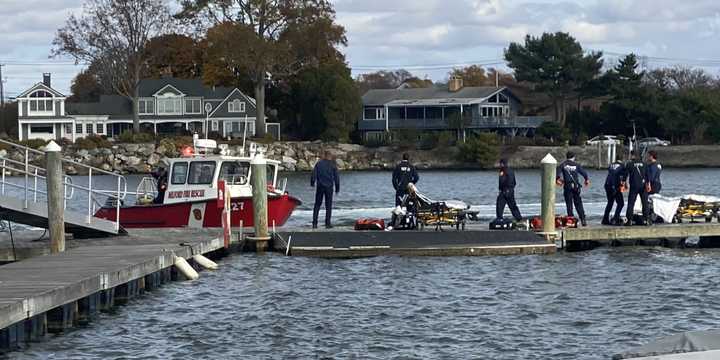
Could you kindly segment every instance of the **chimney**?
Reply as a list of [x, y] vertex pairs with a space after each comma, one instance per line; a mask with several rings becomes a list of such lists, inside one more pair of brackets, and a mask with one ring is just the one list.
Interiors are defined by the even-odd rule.
[[51, 73], [43, 73], [43, 84], [48, 87], [51, 87]]
[[456, 92], [462, 89], [463, 87], [463, 82], [462, 77], [457, 76], [453, 76], [449, 78], [448, 88], [450, 92]]

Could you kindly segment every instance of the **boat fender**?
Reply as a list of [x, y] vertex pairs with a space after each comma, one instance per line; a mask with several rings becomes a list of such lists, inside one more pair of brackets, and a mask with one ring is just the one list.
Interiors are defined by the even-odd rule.
[[197, 254], [192, 257], [194, 261], [205, 269], [210, 270], [217, 270], [219, 265], [206, 257], [200, 254]]
[[180, 273], [184, 275], [188, 280], [195, 280], [199, 278], [199, 275], [196, 270], [192, 268], [188, 262], [182, 257], [174, 256], [174, 265]]

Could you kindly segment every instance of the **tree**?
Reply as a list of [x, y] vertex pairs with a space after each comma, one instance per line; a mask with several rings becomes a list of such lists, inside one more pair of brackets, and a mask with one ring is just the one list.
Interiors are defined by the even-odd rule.
[[361, 94], [363, 94], [371, 89], [393, 89], [397, 88], [407, 81], [418, 78], [408, 71], [400, 68], [399, 70], [389, 71], [384, 70], [371, 73], [363, 74], [359, 75], [356, 81]]
[[548, 93], [552, 100], [555, 111], [555, 119], [561, 126], [565, 126], [566, 110], [566, 101], [586, 82], [597, 77], [603, 64], [601, 52], [592, 52], [586, 55], [578, 42], [567, 33], [558, 32], [553, 34], [545, 33], [540, 37], [526, 36], [524, 44], [511, 43], [505, 51], [505, 59], [513, 70], [518, 81], [527, 81], [533, 83], [537, 89]]
[[99, 101], [100, 97], [104, 92], [97, 72], [96, 66], [91, 66], [77, 74], [71, 84], [71, 95], [67, 100], [70, 102], [95, 102]]
[[130, 100], [133, 106], [133, 129], [136, 133], [140, 131], [138, 112], [138, 88], [147, 57], [146, 46], [150, 39], [166, 32], [170, 26], [169, 10], [163, 0], [88, 0], [80, 17], [71, 14], [64, 26], [58, 30], [54, 40], [52, 56], [69, 55], [77, 61], [96, 65], [101, 83]]
[[196, 78], [202, 75], [203, 55], [205, 50], [203, 42], [199, 42], [188, 36], [179, 34], [165, 34], [150, 39], [145, 48], [147, 58], [145, 67], [143, 70], [143, 76], [150, 78], [159, 78], [165, 75], [169, 75], [176, 78]]
[[[316, 45], [325, 43], [333, 47], [345, 44], [344, 29], [334, 24], [335, 14], [332, 4], [326, 0], [310, 0], [306, 1], [286, 0], [186, 0], [178, 17], [186, 19], [194, 19], [197, 23], [208, 22], [213, 26], [207, 31], [208, 55], [215, 58], [215, 70], [204, 75], [205, 82], [214, 82], [219, 79], [227, 80], [228, 72], [237, 79], [249, 77], [254, 89], [257, 109], [256, 128], [257, 135], [261, 137], [265, 135], [265, 101], [266, 83], [278, 76], [284, 76], [297, 73], [307, 66], [317, 66], [320, 59], [315, 59], [293, 49], [294, 42], [290, 39], [303, 39], [307, 41], [316, 41]], [[316, 31], [330, 26], [332, 31]], [[225, 71], [216, 71], [224, 67]]]
[[491, 81], [488, 77], [485, 69], [480, 66], [476, 65], [472, 65], [462, 68], [456, 68], [449, 72], [448, 75], [450, 77], [459, 77], [463, 79], [463, 86], [487, 86], [494, 85], [494, 77]]

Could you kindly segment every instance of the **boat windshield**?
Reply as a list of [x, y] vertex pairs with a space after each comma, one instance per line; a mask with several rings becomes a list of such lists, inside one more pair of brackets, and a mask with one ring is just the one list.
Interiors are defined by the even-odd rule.
[[225, 161], [221, 164], [220, 175], [220, 180], [224, 180], [228, 185], [244, 185], [248, 183], [248, 175], [250, 167], [249, 162]]

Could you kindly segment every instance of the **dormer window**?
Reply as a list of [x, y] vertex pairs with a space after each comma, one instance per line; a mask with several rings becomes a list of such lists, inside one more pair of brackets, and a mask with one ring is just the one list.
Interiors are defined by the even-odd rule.
[[233, 113], [244, 113], [245, 111], [245, 102], [242, 101], [238, 99], [236, 99], [228, 103], [228, 112]]
[[160, 115], [177, 115], [182, 114], [182, 97], [168, 97], [166, 98], [157, 98], [157, 113]]
[[36, 113], [49, 114], [53, 114], [54, 110], [54, 103], [52, 94], [48, 92], [43, 90], [38, 90], [29, 95], [29, 103], [30, 111]]

